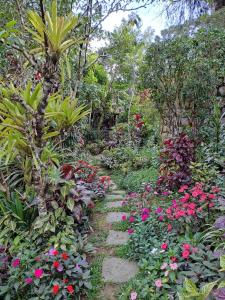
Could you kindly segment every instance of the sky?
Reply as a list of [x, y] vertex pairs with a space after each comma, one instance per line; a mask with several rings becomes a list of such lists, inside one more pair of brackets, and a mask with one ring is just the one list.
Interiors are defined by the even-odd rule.
[[[163, 8], [160, 4], [156, 4], [158, 5], [153, 5], [149, 6], [146, 8], [142, 8], [136, 11], [142, 20], [143, 26], [142, 24], [142, 28], [143, 32], [149, 25], [155, 31], [155, 35], [160, 35], [161, 30], [162, 30], [169, 26], [167, 26], [166, 14]], [[120, 25], [123, 18], [127, 18], [130, 13], [131, 12], [122, 12], [120, 11], [116, 13], [112, 13], [102, 24], [104, 30], [113, 32], [114, 28]], [[92, 47], [97, 49], [98, 48], [105, 45], [105, 42], [102, 40], [99, 41], [95, 40], [92, 43]]]

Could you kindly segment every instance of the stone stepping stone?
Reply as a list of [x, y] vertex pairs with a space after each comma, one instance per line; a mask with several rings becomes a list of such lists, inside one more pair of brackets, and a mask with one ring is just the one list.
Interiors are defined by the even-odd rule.
[[103, 260], [102, 276], [104, 282], [119, 283], [123, 283], [128, 281], [132, 278], [137, 274], [139, 270], [137, 264], [128, 260], [115, 257], [108, 257]]
[[113, 190], [113, 193], [111, 194], [118, 195], [124, 195], [125, 197], [126, 193], [124, 190]]
[[128, 213], [118, 212], [109, 212], [106, 217], [106, 222], [110, 224], [116, 222], [120, 222], [122, 221], [122, 217], [124, 214], [127, 218], [129, 214]]
[[119, 195], [109, 194], [111, 195], [107, 195], [106, 198], [107, 201], [119, 200], [123, 200], [124, 199], [124, 195]]
[[127, 243], [129, 239], [129, 235], [128, 232], [126, 232], [110, 230], [106, 242], [107, 245], [117, 246], [118, 245], [122, 245]]
[[123, 203], [125, 202], [123, 201], [115, 201], [113, 202], [107, 202], [106, 204], [106, 208], [117, 208], [125, 206]]

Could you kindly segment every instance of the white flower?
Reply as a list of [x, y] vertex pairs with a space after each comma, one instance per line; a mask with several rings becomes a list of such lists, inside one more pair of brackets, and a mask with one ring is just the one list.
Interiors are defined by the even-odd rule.
[[157, 248], [153, 248], [151, 251], [152, 254], [154, 254], [159, 250]]

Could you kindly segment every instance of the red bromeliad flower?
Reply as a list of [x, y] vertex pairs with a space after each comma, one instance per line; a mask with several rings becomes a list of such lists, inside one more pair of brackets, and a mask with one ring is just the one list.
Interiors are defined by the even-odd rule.
[[58, 284], [54, 284], [56, 285], [53, 285], [52, 290], [53, 295], [57, 295], [59, 291], [59, 287], [60, 288]]
[[73, 294], [74, 290], [73, 286], [72, 285], [68, 285], [67, 287], [67, 291], [71, 294]]
[[67, 253], [62, 253], [62, 255], [61, 256], [63, 260], [68, 260], [69, 257]]

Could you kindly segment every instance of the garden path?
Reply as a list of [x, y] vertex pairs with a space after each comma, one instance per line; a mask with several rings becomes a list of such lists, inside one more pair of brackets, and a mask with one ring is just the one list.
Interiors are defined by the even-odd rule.
[[[129, 237], [127, 232], [118, 230], [114, 225], [122, 221], [122, 215], [129, 215], [126, 211], [123, 201], [126, 194], [125, 190], [119, 190], [115, 183], [111, 181], [111, 185], [106, 197], [100, 208], [95, 209], [93, 217], [93, 234], [92, 239], [96, 248], [96, 253], [94, 259], [100, 256], [100, 265], [98, 266], [99, 274], [99, 280], [95, 282], [101, 286], [101, 291], [93, 297], [93, 300], [116, 300], [119, 298], [116, 296], [121, 284], [126, 282], [135, 276], [138, 271], [138, 267], [136, 263], [123, 258], [117, 257], [116, 252], [117, 248], [124, 245], [128, 242]], [[105, 175], [106, 171], [101, 168], [100, 172]]]

